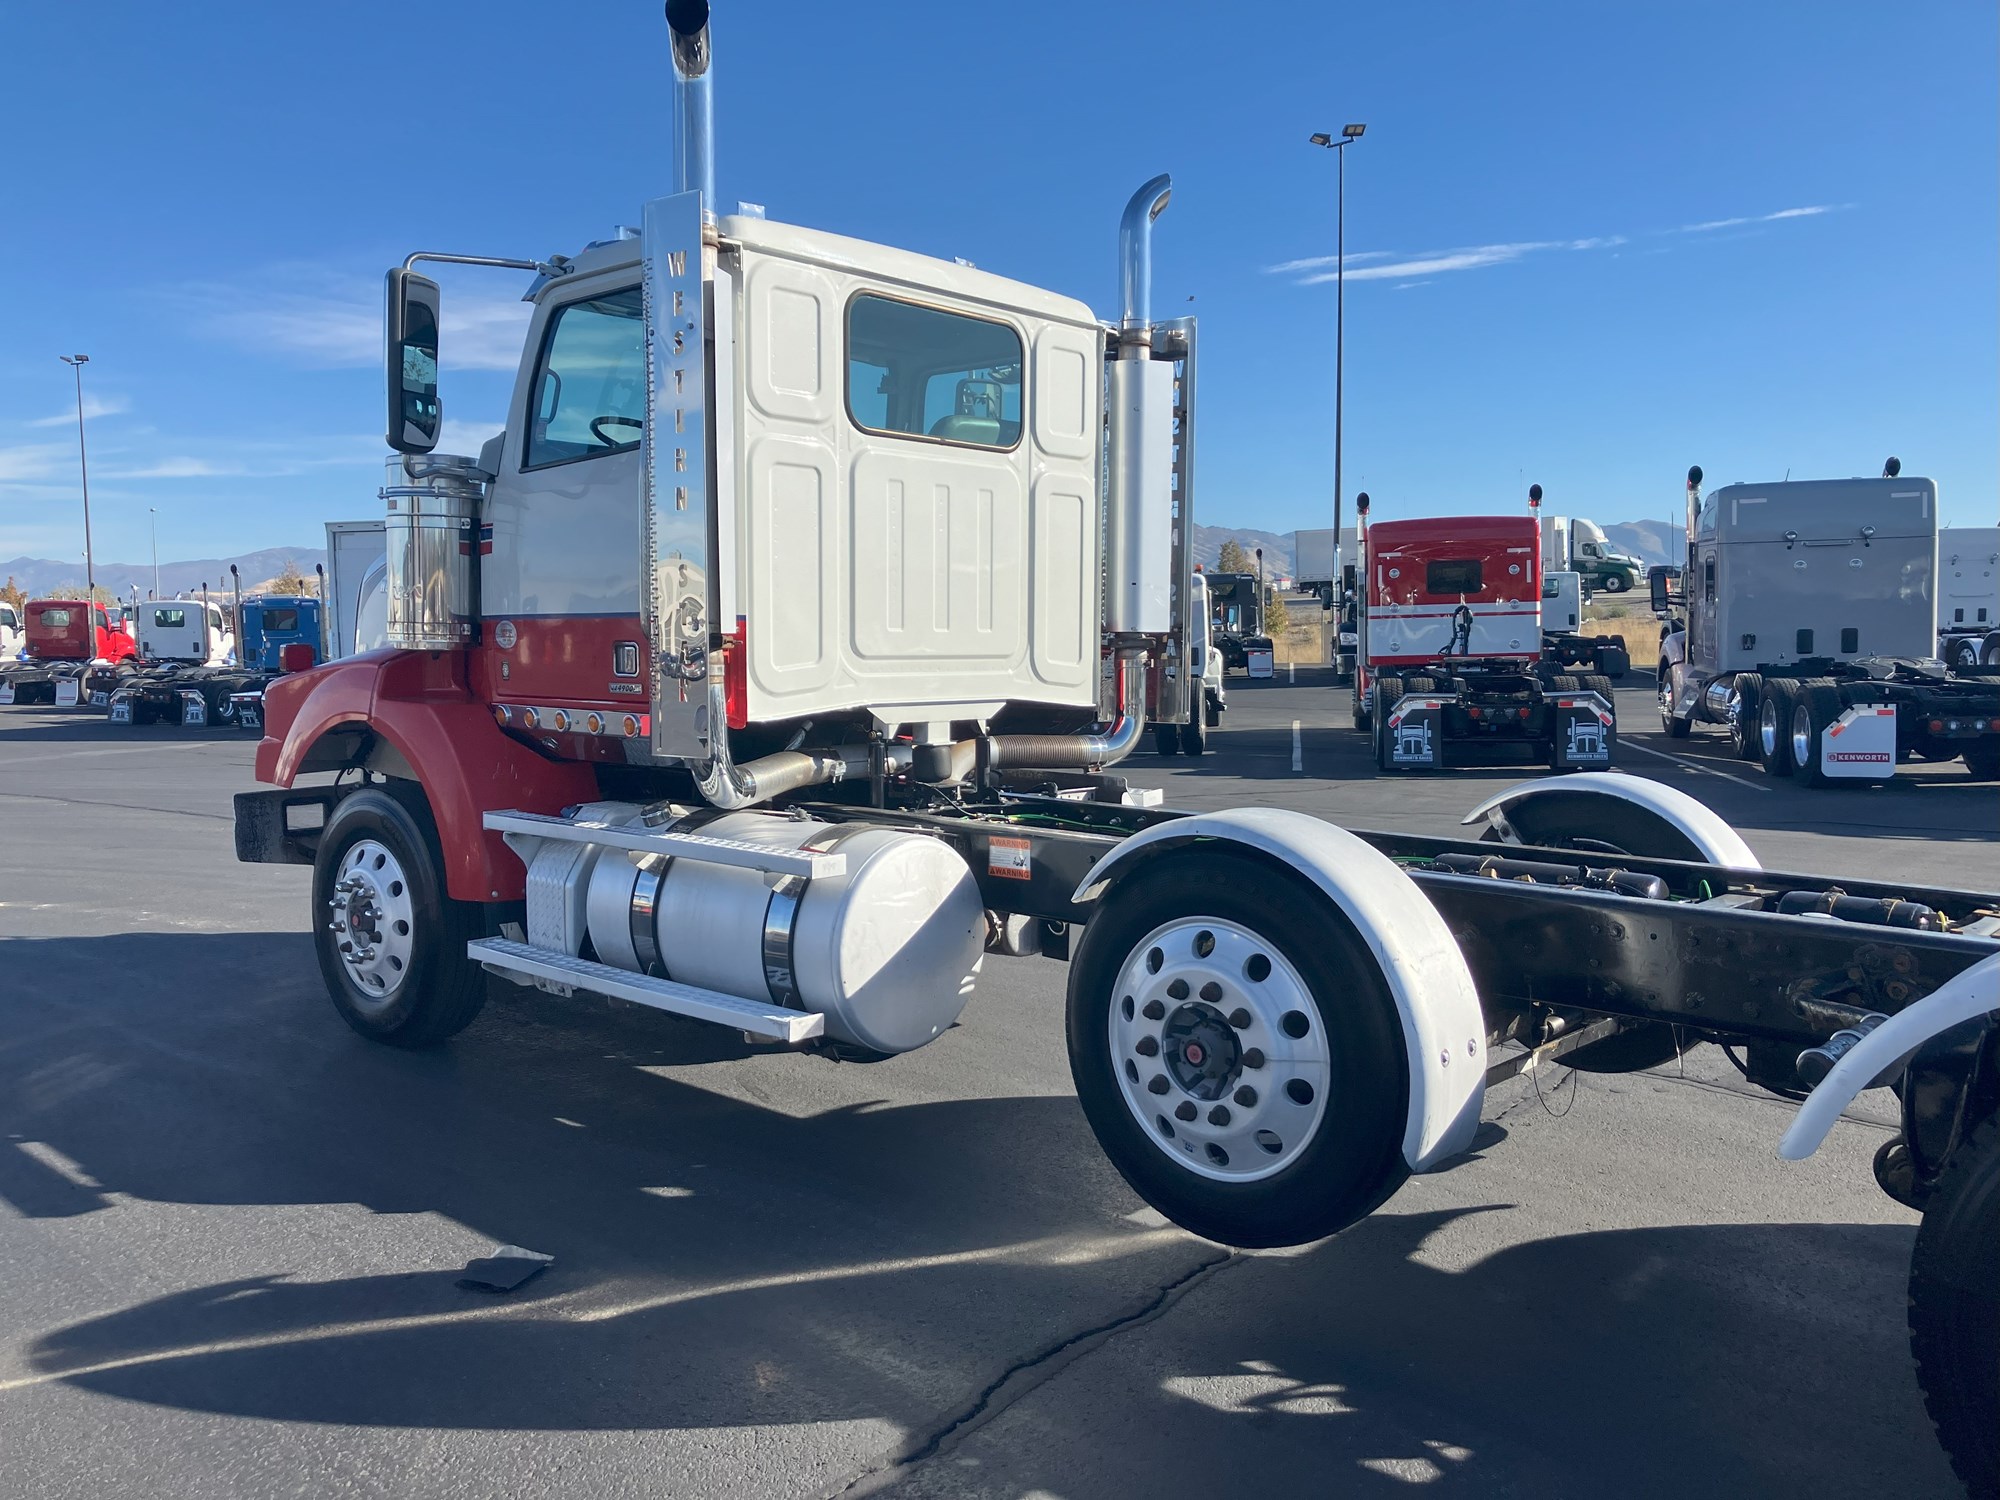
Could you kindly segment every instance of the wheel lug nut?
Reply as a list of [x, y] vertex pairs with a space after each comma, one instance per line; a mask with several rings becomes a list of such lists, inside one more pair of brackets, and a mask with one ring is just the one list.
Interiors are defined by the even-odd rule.
[[1209, 981], [1203, 985], [1198, 994], [1203, 1001], [1213, 1004], [1219, 1002], [1222, 997], [1222, 990], [1219, 984], [1214, 981]]
[[1252, 1015], [1247, 1009], [1239, 1007], [1231, 1012], [1227, 1019], [1231, 1028], [1239, 1031], [1246, 1030], [1252, 1023]]
[[1218, 1126], [1225, 1126], [1229, 1124], [1231, 1119], [1231, 1113], [1225, 1105], [1217, 1104], [1211, 1108], [1207, 1117], [1210, 1124]]
[[1164, 1095], [1169, 1089], [1169, 1082], [1165, 1075], [1155, 1075], [1148, 1083], [1147, 1088], [1153, 1095]]
[[1145, 1057], [1154, 1057], [1160, 1052], [1160, 1046], [1158, 1040], [1151, 1036], [1144, 1036], [1136, 1042], [1135, 1049], [1138, 1054]]
[[1197, 1108], [1193, 1102], [1184, 1100], [1176, 1107], [1175, 1114], [1176, 1118], [1184, 1122], [1192, 1122], [1196, 1117], [1198, 1112]]
[[1233, 1096], [1235, 1101], [1239, 1106], [1247, 1108], [1254, 1107], [1258, 1098], [1257, 1091], [1251, 1086], [1245, 1085], [1238, 1088]]
[[1253, 1047], [1246, 1050], [1241, 1058], [1243, 1066], [1250, 1069], [1261, 1069], [1265, 1064], [1266, 1059], [1261, 1050]]
[[1147, 1002], [1141, 1013], [1146, 1019], [1156, 1021], [1163, 1019], [1165, 1012], [1164, 1004], [1160, 1000], [1155, 999]]

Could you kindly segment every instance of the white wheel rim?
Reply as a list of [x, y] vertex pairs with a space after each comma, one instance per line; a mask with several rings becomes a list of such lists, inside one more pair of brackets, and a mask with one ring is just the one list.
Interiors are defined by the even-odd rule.
[[1226, 920], [1190, 916], [1157, 927], [1136, 945], [1121, 968], [1109, 1008], [1108, 1027], [1112, 1066], [1123, 1100], [1148, 1139], [1180, 1168], [1216, 1181], [1257, 1181], [1288, 1167], [1315, 1137], [1325, 1112], [1331, 1065], [1324, 1024], [1306, 983], [1282, 953], [1259, 935]]
[[1801, 767], [1807, 766], [1811, 758], [1812, 742], [1812, 730], [1809, 710], [1806, 704], [1800, 703], [1794, 710], [1791, 732], [1791, 746], [1794, 763]]
[[1777, 711], [1775, 702], [1767, 698], [1760, 708], [1759, 723], [1760, 745], [1766, 760], [1774, 759], [1780, 742], [1781, 731], [1777, 721]]
[[382, 1006], [394, 998], [406, 978], [414, 951], [414, 909], [406, 874], [393, 853], [374, 839], [359, 839], [342, 857], [328, 905], [328, 924], [337, 955], [366, 1007]]
[[1660, 710], [1663, 720], [1671, 720], [1672, 714], [1673, 687], [1670, 675], [1662, 675], [1658, 685], [1658, 697]]

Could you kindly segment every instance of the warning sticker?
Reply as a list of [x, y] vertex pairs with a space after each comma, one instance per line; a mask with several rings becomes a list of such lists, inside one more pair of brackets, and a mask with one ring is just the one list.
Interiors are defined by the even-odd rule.
[[996, 878], [1027, 880], [1031, 878], [1030, 840], [1022, 837], [996, 836], [989, 840], [989, 875]]

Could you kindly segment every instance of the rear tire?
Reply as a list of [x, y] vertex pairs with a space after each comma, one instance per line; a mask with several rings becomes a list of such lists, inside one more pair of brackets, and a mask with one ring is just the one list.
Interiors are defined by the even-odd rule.
[[1763, 678], [1758, 673], [1740, 673], [1734, 680], [1730, 700], [1728, 729], [1732, 746], [1738, 758], [1747, 761], [1759, 760], [1758, 718]]
[[1390, 751], [1390, 712], [1394, 705], [1405, 693], [1405, 686], [1400, 678], [1377, 678], [1374, 689], [1379, 711], [1374, 717], [1375, 758], [1378, 772], [1386, 774], [1395, 770]]
[[1948, 1159], [1926, 1204], [1910, 1269], [1908, 1319], [1918, 1380], [1940, 1442], [1970, 1495], [1984, 1497], [2000, 1494], [2000, 1358], [2000, 1121], [1989, 1119], [1970, 1132]]
[[1199, 757], [1205, 753], [1205, 726], [1201, 715], [1198, 710], [1195, 717], [1189, 722], [1180, 726], [1178, 735], [1181, 751], [1189, 757]]
[[1623, 678], [1629, 670], [1630, 662], [1628, 653], [1621, 647], [1601, 648], [1596, 652], [1594, 664], [1599, 672], [1609, 678]]
[[1631, 586], [1630, 580], [1623, 574], [1611, 574], [1604, 579], [1601, 586], [1605, 592], [1616, 594], [1626, 592]]
[[2000, 742], [1987, 741], [1974, 744], [1963, 752], [1963, 759], [1969, 773], [1974, 780], [1989, 781], [2000, 779]]
[[1799, 682], [1791, 719], [1790, 752], [1793, 778], [1800, 785], [1811, 788], [1824, 787], [1830, 783], [1823, 766], [1823, 734], [1839, 717], [1843, 707], [1837, 688], [1830, 679], [1814, 678]]
[[1172, 725], [1163, 724], [1154, 726], [1155, 752], [1162, 756], [1170, 757], [1179, 754], [1180, 742], [1176, 727]]
[[1948, 661], [1951, 668], [1955, 670], [1962, 670], [1974, 667], [1978, 664], [1979, 643], [1968, 637], [1958, 640], [1953, 644]]
[[[1334, 1233], [1374, 1211], [1408, 1176], [1401, 1145], [1408, 1105], [1408, 1064], [1396, 1010], [1379, 966], [1345, 916], [1295, 876], [1246, 853], [1168, 855], [1115, 883], [1086, 927], [1072, 965], [1067, 1004], [1068, 1049], [1078, 1098], [1100, 1144], [1131, 1188], [1176, 1224], [1216, 1242], [1254, 1248], [1303, 1243]], [[1205, 1079], [1194, 1064], [1233, 1056], [1234, 1066]], [[1187, 1052], [1190, 1039], [1210, 1044], [1201, 1059]]]
[[1767, 679], [1761, 683], [1758, 724], [1758, 762], [1767, 775], [1778, 779], [1792, 773], [1791, 730], [1793, 711], [1797, 704], [1797, 685], [1791, 679]]
[[[481, 906], [446, 895], [439, 844], [427, 804], [416, 786], [392, 783], [352, 792], [336, 805], [320, 838], [314, 869], [312, 916], [316, 951], [334, 1006], [353, 1029], [368, 1039], [404, 1048], [439, 1043], [469, 1025], [485, 1003], [485, 972], [466, 955], [466, 943], [484, 934]], [[374, 956], [366, 961], [340, 951], [342, 940]], [[355, 887], [344, 893], [337, 889], [345, 879]]]

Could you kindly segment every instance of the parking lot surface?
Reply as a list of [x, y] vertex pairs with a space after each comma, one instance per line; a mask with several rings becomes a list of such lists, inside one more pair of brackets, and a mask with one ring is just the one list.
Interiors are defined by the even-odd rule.
[[[404, 1054], [354, 1037], [324, 998], [307, 935], [309, 870], [234, 862], [229, 797], [251, 786], [249, 738], [0, 709], [0, 1496], [491, 1495], [1141, 1497], [1256, 1494], [1681, 1495], [1947, 1496], [1958, 1493], [1922, 1410], [1904, 1334], [1904, 1279], [1916, 1218], [1876, 1189], [1868, 1165], [1891, 1116], [1870, 1094], [1806, 1164], [1774, 1157], [1792, 1106], [1746, 1086], [1711, 1046], [1645, 1075], [1528, 1077], [1490, 1091], [1480, 1149], [1338, 1238], [1297, 1251], [1236, 1254], [1163, 1225], [1102, 1160], [1072, 1096], [1062, 1037], [1063, 967], [1051, 961], [990, 959], [964, 1023], [927, 1049], [866, 1067], [774, 1052], [688, 1022], [496, 985], [481, 1020], [444, 1049]], [[1681, 787], [1724, 813], [1769, 866], [1991, 889], [2000, 887], [2000, 805], [1959, 766], [1919, 766], [1882, 791], [1802, 791], [1732, 759], [1719, 736], [1666, 741], [1639, 673], [1620, 691], [1621, 768]], [[1230, 712], [1200, 761], [1136, 755], [1124, 769], [1177, 806], [1286, 805], [1352, 825], [1450, 833], [1465, 810], [1534, 768], [1383, 780], [1321, 673], [1230, 684]], [[506, 1243], [555, 1256], [551, 1269], [504, 1296], [459, 1287], [466, 1262]]]

